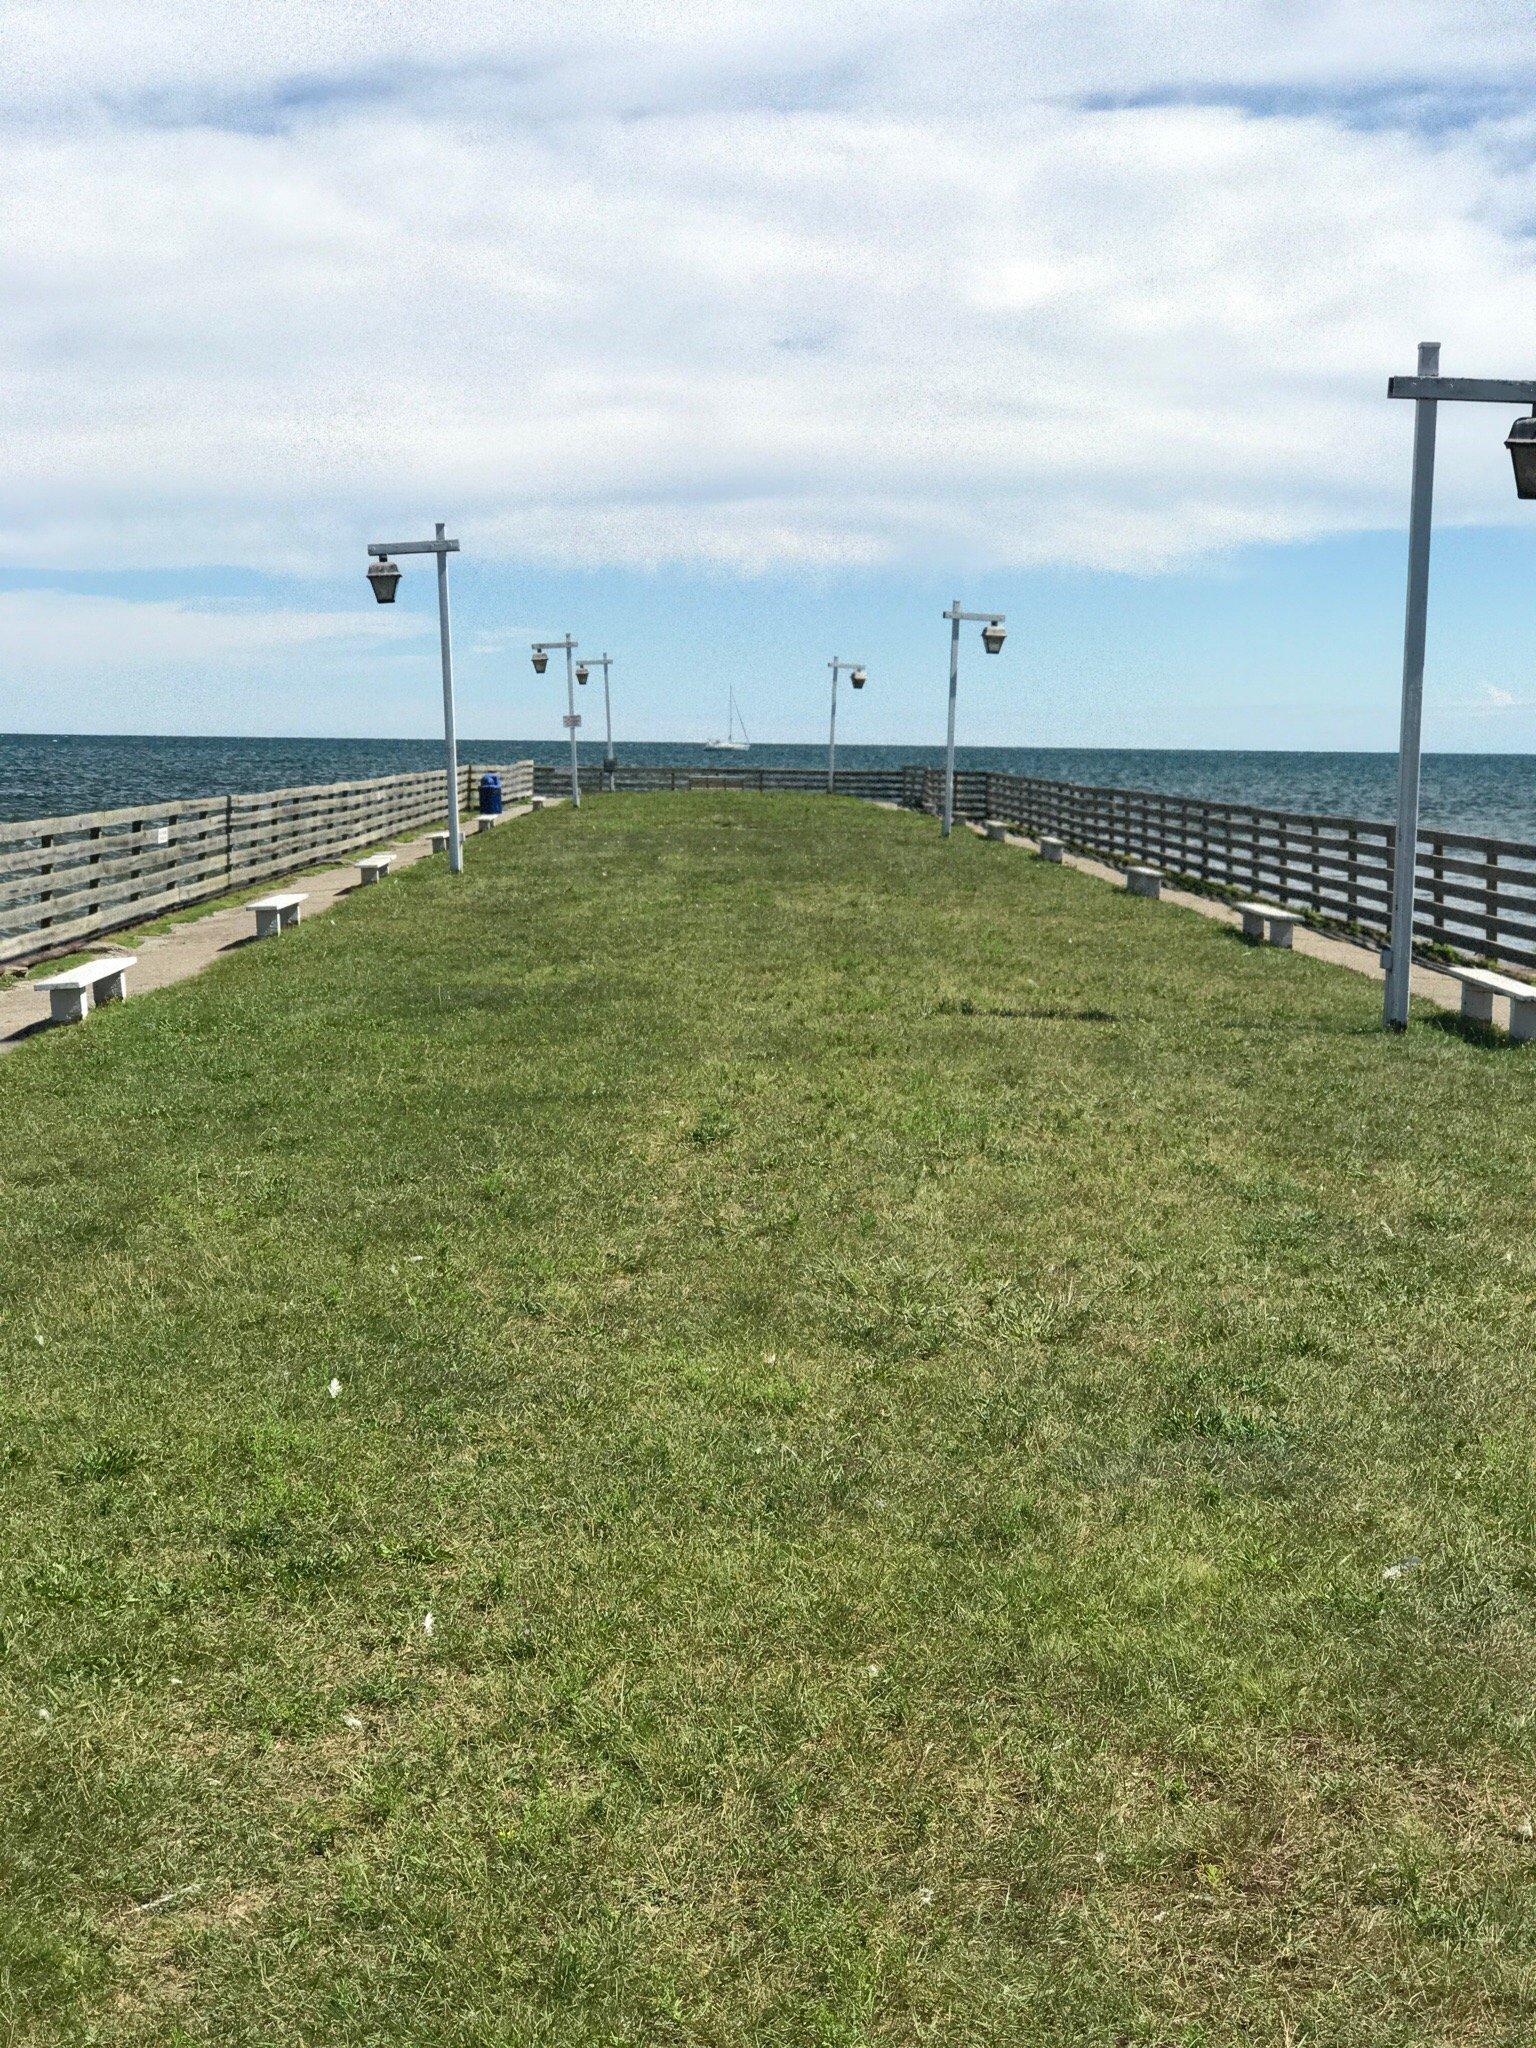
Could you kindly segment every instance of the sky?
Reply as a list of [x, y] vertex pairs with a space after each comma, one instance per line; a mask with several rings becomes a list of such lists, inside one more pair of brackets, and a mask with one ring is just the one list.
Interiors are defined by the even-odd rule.
[[[818, 739], [832, 654], [865, 661], [871, 682], [841, 721], [848, 740], [927, 743], [942, 737], [949, 600], [1008, 614], [1009, 644], [994, 662], [967, 640], [960, 736], [975, 743], [1389, 748], [1395, 744], [1411, 413], [1385, 387], [1434, 338], [1447, 374], [1536, 377], [1536, 18], [1521, 0], [1107, 0], [690, 0], [688, 7], [476, 0], [393, 11], [357, 0], [0, 0], [0, 730], [430, 735], [439, 715], [435, 596], [429, 564], [409, 562], [395, 609], [375, 608], [363, 581], [366, 543], [450, 530], [460, 729], [485, 737], [556, 737], [564, 691], [530, 669], [528, 641], [568, 631], [612, 657], [618, 737], [700, 738], [720, 729], [734, 688], [754, 738]], [[1430, 747], [1536, 752], [1536, 508], [1514, 499], [1499, 408], [1442, 407], [1426, 726]]]

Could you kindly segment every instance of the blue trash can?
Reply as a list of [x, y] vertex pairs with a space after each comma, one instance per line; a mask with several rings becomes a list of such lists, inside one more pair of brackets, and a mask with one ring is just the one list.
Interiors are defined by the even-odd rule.
[[503, 795], [500, 775], [493, 773], [487, 773], [481, 777], [478, 787], [478, 805], [481, 814], [501, 814], [503, 810]]

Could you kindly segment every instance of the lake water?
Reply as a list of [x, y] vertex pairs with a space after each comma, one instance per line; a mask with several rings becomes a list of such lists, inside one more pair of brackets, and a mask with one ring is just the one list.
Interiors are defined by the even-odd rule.
[[[186, 797], [337, 781], [440, 766], [441, 744], [433, 741], [0, 735], [0, 820], [27, 819]], [[971, 747], [958, 750], [961, 766], [1373, 819], [1391, 818], [1395, 805], [1395, 757], [1389, 754]], [[1536, 842], [1536, 756], [1459, 754], [1424, 756], [1421, 812], [1425, 825]], [[654, 742], [620, 745], [619, 759], [648, 764], [817, 767], [825, 761], [824, 748], [757, 744], [746, 754], [718, 756], [697, 745]], [[520, 758], [565, 762], [566, 743], [468, 739], [460, 743], [461, 762], [504, 762]], [[839, 747], [838, 763], [849, 768], [942, 762], [938, 747]], [[597, 767], [601, 748], [583, 747], [582, 761]]]

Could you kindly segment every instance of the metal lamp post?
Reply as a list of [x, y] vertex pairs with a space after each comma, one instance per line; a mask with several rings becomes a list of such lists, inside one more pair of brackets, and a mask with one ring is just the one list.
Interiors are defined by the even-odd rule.
[[606, 788], [612, 791], [614, 773], [617, 765], [614, 753], [612, 733], [610, 678], [611, 658], [605, 653], [589, 662], [578, 663], [575, 671], [577, 684], [584, 685], [588, 680], [591, 666], [599, 666], [603, 669], [605, 716], [605, 755], [603, 763], [603, 774]]
[[564, 649], [566, 657], [568, 710], [563, 721], [570, 735], [571, 764], [571, 791], [573, 808], [581, 807], [577, 734], [582, 721], [575, 708], [572, 656], [577, 643], [568, 635], [561, 639], [534, 643], [532, 652], [534, 671], [542, 675], [547, 668], [548, 650]]
[[846, 670], [855, 689], [863, 689], [868, 679], [863, 665], [834, 658], [828, 664], [831, 674], [831, 699], [827, 775], [828, 794], [835, 793], [835, 764], [836, 728], [839, 674]]
[[942, 616], [952, 622], [949, 681], [948, 715], [942, 832], [943, 837], [951, 836], [954, 810], [955, 742], [960, 630], [962, 622], [981, 623], [983, 645], [988, 654], [999, 653], [1005, 641], [1004, 614], [963, 611], [958, 598]]
[[[1421, 732], [1437, 413], [1439, 401], [1463, 401], [1521, 405], [1536, 409], [1536, 380], [1496, 380], [1440, 377], [1438, 343], [1419, 344], [1417, 374], [1389, 379], [1389, 397], [1415, 400], [1415, 415], [1398, 770], [1398, 791], [1388, 959], [1384, 998], [1384, 1024], [1389, 1030], [1403, 1031], [1408, 1023], [1415, 907], [1420, 784]], [[1536, 418], [1516, 420], [1505, 443], [1511, 453], [1518, 497], [1536, 499]]]
[[392, 557], [413, 554], [436, 555], [444, 713], [450, 869], [454, 874], [462, 873], [463, 857], [459, 802], [454, 699], [452, 681], [447, 555], [460, 549], [458, 540], [445, 538], [445, 524], [437, 522], [433, 541], [368, 544], [368, 579], [378, 603], [393, 603], [401, 572]]

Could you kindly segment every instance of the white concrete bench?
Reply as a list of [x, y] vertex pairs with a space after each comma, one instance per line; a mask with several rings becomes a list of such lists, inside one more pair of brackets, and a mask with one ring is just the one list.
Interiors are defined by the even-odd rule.
[[126, 971], [138, 963], [135, 955], [119, 955], [92, 960], [39, 981], [35, 986], [49, 994], [51, 1021], [56, 1024], [82, 1021], [94, 996], [95, 1005], [126, 998]]
[[1496, 995], [1509, 1002], [1509, 1037], [1519, 1043], [1536, 1039], [1536, 986], [1488, 969], [1449, 969], [1461, 985], [1461, 1014], [1464, 1019], [1484, 1023], [1493, 1023], [1493, 1002]]
[[529, 808], [536, 813], [546, 807], [548, 799], [541, 795], [532, 795], [529, 799]]
[[1058, 838], [1050, 836], [1043, 836], [1038, 840], [1039, 857], [1047, 862], [1062, 863], [1064, 854], [1063, 842]]
[[1160, 896], [1162, 877], [1160, 871], [1150, 866], [1141, 865], [1130, 867], [1126, 872], [1126, 887], [1128, 892], [1134, 895], [1156, 899]]
[[1000, 842], [1005, 841], [1008, 831], [1008, 827], [1005, 821], [994, 819], [984, 820], [984, 831], [987, 839]]
[[450, 835], [447, 830], [433, 831], [430, 837], [431, 849], [434, 854], [439, 854], [447, 852], [450, 846]]
[[503, 814], [491, 813], [478, 813], [476, 819], [476, 830], [482, 833], [493, 829], [501, 823]]
[[1248, 902], [1235, 906], [1240, 917], [1243, 938], [1271, 944], [1278, 948], [1292, 949], [1294, 928], [1301, 921], [1298, 915], [1262, 903]]
[[382, 880], [388, 875], [392, 865], [393, 855], [384, 854], [367, 857], [357, 862], [362, 884], [372, 884]]
[[282, 930], [297, 926], [300, 921], [300, 906], [309, 899], [307, 892], [278, 892], [252, 901], [246, 906], [255, 913], [256, 928], [255, 934], [258, 939], [277, 936]]

